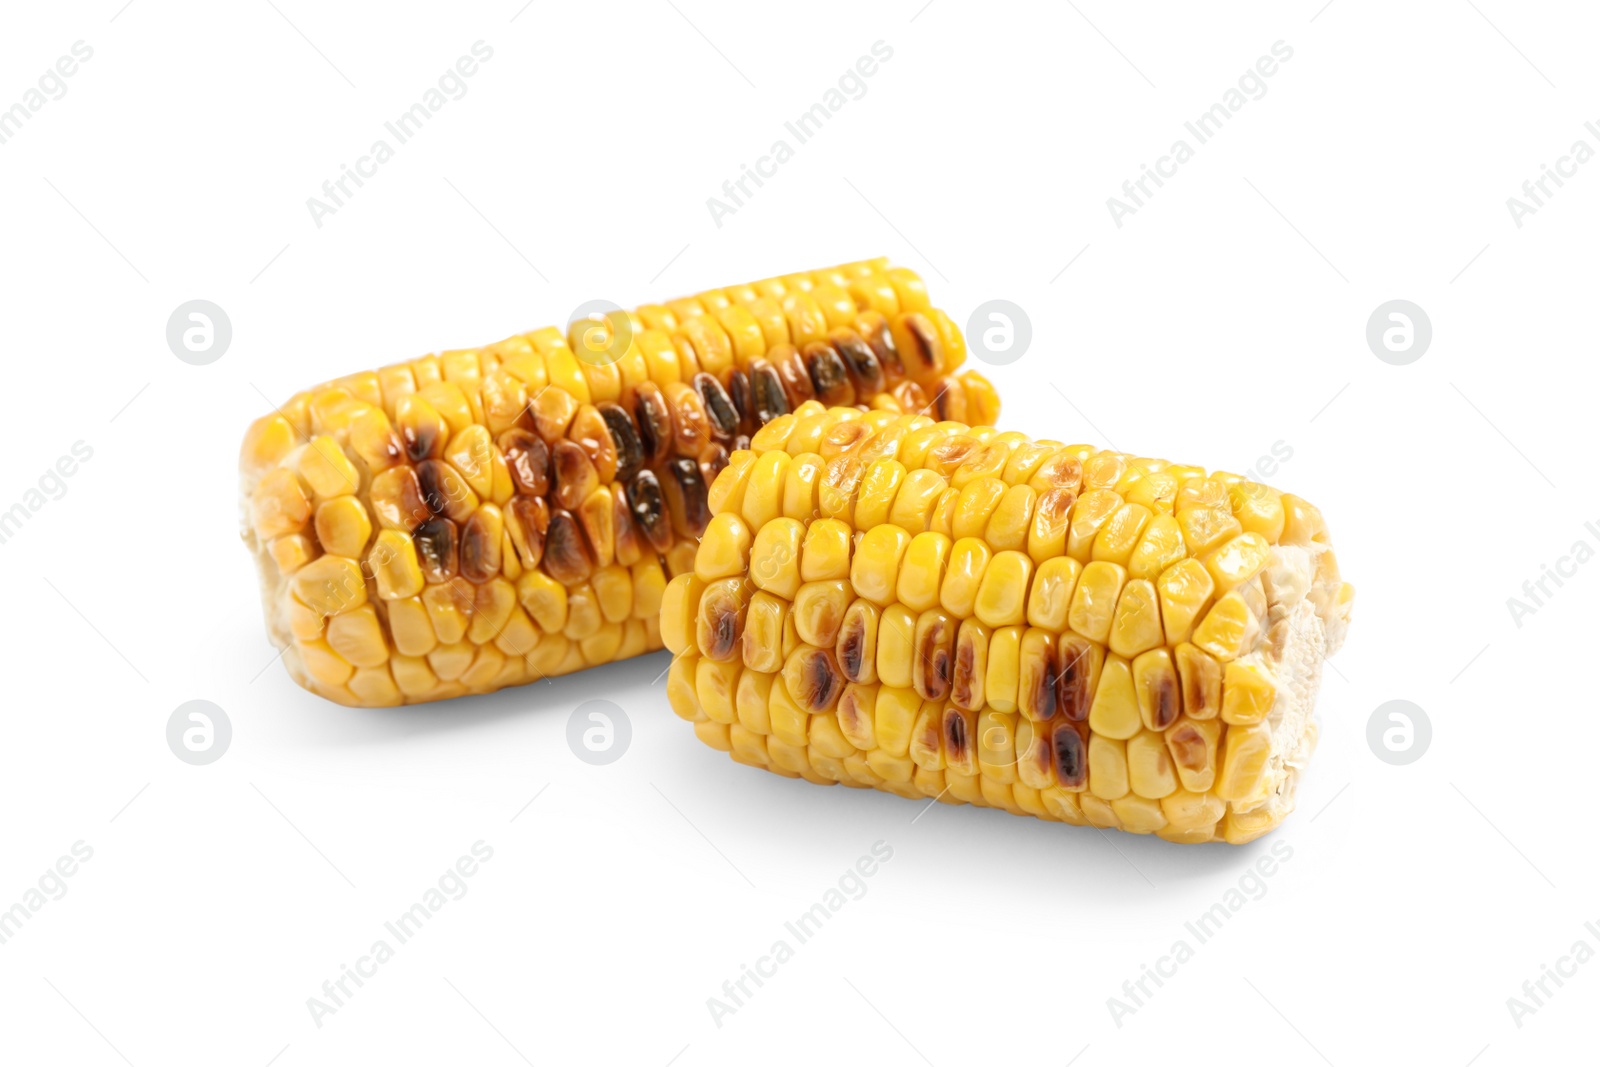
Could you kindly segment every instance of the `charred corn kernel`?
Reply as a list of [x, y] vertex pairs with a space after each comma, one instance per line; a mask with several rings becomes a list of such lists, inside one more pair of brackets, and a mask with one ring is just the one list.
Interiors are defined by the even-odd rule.
[[1131, 670], [1141, 721], [1147, 731], [1164, 731], [1177, 720], [1182, 710], [1178, 677], [1168, 650], [1163, 647], [1144, 652], [1132, 661]]
[[[900, 311], [899, 332], [913, 348], [871, 365], [841, 336], [804, 352], [815, 370], [814, 392], [752, 435], [751, 461], [716, 494], [715, 515], [760, 516], [744, 568], [703, 586], [687, 611], [663, 596], [667, 632], [692, 618], [696, 637], [678, 658], [693, 657], [701, 683], [699, 736], [740, 760], [814, 782], [837, 782], [1189, 842], [1247, 840], [1277, 825], [1292, 807], [1293, 785], [1316, 734], [1307, 708], [1316, 662], [1342, 637], [1350, 603], [1319, 514], [1290, 498], [1278, 498], [1285, 541], [1271, 538], [1270, 501], [1257, 508], [1243, 478], [1153, 460], [896, 413], [885, 404], [838, 412], [809, 399], [842, 392], [848, 376], [920, 374], [929, 389], [947, 380], [932, 370], [953, 348], [931, 310], [923, 332]], [[1279, 738], [1269, 726], [1281, 695], [1288, 724]], [[849, 285], [819, 275], [813, 289], [831, 286], [849, 294]], [[752, 489], [758, 464], [766, 488]], [[1250, 508], [1251, 527], [1233, 514]]]
[[1220, 771], [1215, 788], [1216, 795], [1224, 800], [1236, 803], [1253, 801], [1266, 786], [1272, 749], [1270, 729], [1264, 722], [1249, 726], [1237, 725], [1228, 727], [1226, 731]]
[[1043, 721], [1051, 719], [1058, 710], [1057, 680], [1059, 675], [1056, 636], [1048, 631], [1030, 628], [1023, 632], [1019, 650], [1019, 666], [1017, 688], [1017, 706], [1021, 713], [1030, 720]]
[[1068, 614], [1068, 624], [1073, 631], [1096, 642], [1105, 643], [1111, 630], [1116, 605], [1126, 578], [1126, 570], [1119, 565], [1106, 561], [1093, 561], [1084, 566], [1074, 591]]
[[[876, 260], [597, 317], [338, 379], [298, 395], [249, 428], [239, 456], [250, 512], [246, 537], [266, 575], [265, 608], [273, 634], [323, 640], [323, 621], [366, 604], [350, 572], [356, 567], [384, 605], [411, 602], [397, 612], [411, 648], [423, 647], [421, 632], [450, 647], [503, 626], [491, 653], [431, 682], [408, 666], [404, 684], [371, 666], [348, 688], [326, 656], [316, 679], [295, 646], [284, 657], [292, 675], [338, 701], [380, 705], [431, 699], [530, 680], [536, 660], [547, 674], [656, 648], [666, 577], [698, 567], [704, 580], [743, 575], [758, 566], [753, 542], [775, 518], [814, 519], [829, 489], [829, 514], [849, 520], [858, 500], [875, 527], [889, 514], [906, 473], [891, 458], [916, 420], [894, 428], [906, 366], [887, 317], [903, 315], [895, 286]], [[900, 284], [922, 294], [916, 308], [928, 327], [915, 343], [938, 348], [940, 374], [957, 375], [950, 404], [993, 404], [992, 389], [981, 377], [957, 369], [965, 344], [907, 271]], [[763, 547], [795, 550], [770, 572], [769, 590], [792, 596], [800, 581], [849, 578], [849, 525], [833, 545], [839, 573], [800, 576], [799, 550], [773, 531]], [[480, 619], [471, 587], [510, 582], [522, 603]], [[565, 632], [567, 639], [528, 653], [527, 670], [503, 647]], [[811, 398], [839, 396], [878, 413], [830, 412]], [[389, 651], [401, 652], [388, 610], [373, 615]], [[699, 551], [694, 548], [712, 517], [724, 514]], [[699, 596], [683, 615], [699, 623]]]
[[1235, 662], [1227, 664], [1224, 670], [1221, 720], [1230, 725], [1252, 725], [1263, 721], [1272, 709], [1276, 695], [1276, 687], [1272, 680], [1258, 668]]
[[1159, 599], [1154, 584], [1146, 580], [1132, 580], [1125, 584], [1118, 598], [1109, 635], [1108, 647], [1115, 653], [1130, 659], [1147, 650], [1156, 648], [1162, 644], [1163, 638]]
[[850, 604], [839, 627], [835, 645], [836, 659], [844, 676], [854, 683], [871, 683], [876, 681], [877, 636], [882, 613], [875, 604], [863, 599], [857, 599]]
[[1029, 585], [1032, 578], [1033, 562], [1026, 554], [1015, 550], [1002, 550], [995, 554], [985, 569], [972, 604], [972, 614], [987, 626], [997, 627], [1021, 624], [1025, 618]]
[[1184, 710], [1188, 717], [1198, 720], [1213, 719], [1221, 712], [1221, 691], [1224, 674], [1223, 667], [1211, 655], [1192, 644], [1182, 643], [1175, 648], [1175, 658], [1180, 676]]
[[1088, 716], [1097, 687], [1105, 655], [1101, 646], [1077, 634], [1068, 633], [1061, 636], [1057, 648], [1057, 708], [1067, 719], [1074, 722], [1084, 721]]
[[809, 582], [802, 585], [797, 592], [793, 604], [793, 615], [798, 636], [807, 644], [819, 646], [833, 646], [836, 642], [845, 612], [852, 600], [851, 584], [838, 579], [830, 581]]
[[988, 665], [988, 649], [991, 632], [989, 628], [972, 619], [961, 622], [957, 632], [953, 656], [950, 698], [955, 705], [966, 710], [980, 710], [985, 704], [985, 688]]

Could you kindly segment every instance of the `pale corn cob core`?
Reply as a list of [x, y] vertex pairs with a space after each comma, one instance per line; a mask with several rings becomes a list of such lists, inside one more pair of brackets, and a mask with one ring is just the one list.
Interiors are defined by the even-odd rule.
[[1321, 513], [1304, 501], [1234, 475], [893, 412], [827, 408], [812, 402], [766, 425], [715, 480], [709, 497], [713, 515], [690, 570], [673, 578], [662, 597], [662, 637], [673, 652], [668, 699], [704, 742], [744, 763], [822, 784], [834, 782], [1191, 842], [1246, 842], [1272, 829], [1292, 810], [1297, 777], [1315, 745], [1314, 705], [1322, 660], [1343, 642], [1354, 591], [1341, 581]]
[[931, 306], [916, 274], [875, 260], [743, 285], [572, 324], [567, 334], [550, 327], [479, 349], [453, 351], [342, 378], [298, 395], [251, 426], [241, 452], [246, 541], [258, 558], [267, 624], [293, 679], [320, 695], [351, 706], [392, 706], [492, 690], [660, 649], [659, 602], [669, 577], [692, 568], [696, 540], [709, 517], [706, 488], [762, 424], [813, 399], [890, 411], [933, 411], [945, 417], [993, 418], [999, 401], [983, 377], [959, 370], [966, 347], [951, 319]]

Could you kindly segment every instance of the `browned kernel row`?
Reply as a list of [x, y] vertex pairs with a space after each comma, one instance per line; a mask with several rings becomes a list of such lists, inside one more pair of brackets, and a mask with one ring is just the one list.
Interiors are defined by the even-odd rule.
[[[393, 705], [496, 689], [660, 648], [657, 607], [668, 578], [692, 566], [694, 542], [710, 517], [707, 487], [761, 424], [821, 393], [846, 403], [895, 409], [902, 402], [993, 409], [993, 390], [976, 374], [955, 375], [964, 347], [950, 320], [930, 307], [914, 275], [873, 262], [762, 283], [762, 293], [737, 304], [724, 292], [572, 325], [571, 340], [552, 327], [476, 350], [450, 352], [343, 378], [299, 395], [251, 426], [240, 462], [249, 509], [246, 537], [259, 556], [270, 630], [298, 682], [349, 705]], [[743, 327], [758, 324], [760, 344]], [[846, 323], [841, 292], [853, 310]]]
[[745, 762], [816, 781], [835, 781], [1190, 841], [1245, 841], [1276, 826], [1292, 807], [1294, 777], [1316, 737], [1310, 714], [1321, 659], [1341, 643], [1351, 607], [1319, 512], [1297, 497], [1227, 474], [923, 418], [807, 406], [757, 432], [749, 452], [735, 454], [711, 490], [712, 515], [691, 570], [674, 578], [662, 599], [662, 634], [675, 655], [668, 697], [704, 740]]

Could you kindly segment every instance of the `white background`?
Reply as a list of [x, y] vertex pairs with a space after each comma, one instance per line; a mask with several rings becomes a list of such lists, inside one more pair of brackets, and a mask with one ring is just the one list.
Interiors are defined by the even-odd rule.
[[[1518, 1028], [1505, 1002], [1600, 920], [1593, 836], [1595, 565], [1586, 565], [1518, 628], [1505, 603], [1599, 521], [1591, 442], [1598, 162], [1583, 169], [1518, 229], [1505, 202], [1600, 119], [1594, 13], [1572, 6], [1463, 2], [1197, 5], [815, 2], [778, 8], [713, 0], [348, 5], [99, 0], [9, 9], [0, 43], [0, 107], [16, 102], [79, 39], [95, 54], [0, 152], [7, 433], [0, 508], [12, 506], [79, 439], [94, 455], [8, 543], [0, 908], [16, 903], [80, 839], [94, 855], [0, 952], [0, 1061], [88, 1064], [625, 1063], [1320, 1063], [1506, 1064], [1590, 1060], [1600, 963], [1586, 965]], [[401, 711], [342, 710], [294, 687], [264, 637], [252, 563], [237, 541], [236, 447], [248, 420], [319, 379], [555, 322], [594, 297], [626, 305], [880, 253], [918, 270], [958, 322], [995, 296], [1028, 310], [1034, 343], [1019, 363], [994, 369], [1007, 427], [1240, 471], [1282, 441], [1294, 454], [1271, 481], [1322, 506], [1357, 596], [1354, 624], [1319, 704], [1324, 739], [1285, 828], [1247, 848], [1187, 847], [1002, 815], [781, 780], [702, 747], [666, 706], [662, 654], [518, 690]], [[347, 205], [315, 227], [305, 204], [481, 38], [495, 56]], [[881, 39], [894, 57], [749, 203], [717, 228], [704, 204]], [[319, 1029], [306, 1005], [479, 839], [495, 850], [468, 887]], [[705, 1006], [879, 839], [894, 855], [830, 924], [719, 1029]], [[1114, 226], [1105, 203], [1281, 39], [1294, 58], [1136, 214]], [[1294, 853], [1219, 933], [1119, 1027], [1107, 1005], [1279, 841]], [[1432, 347], [1409, 367], [1380, 363], [1363, 338], [1372, 309], [1395, 297], [1416, 301], [1433, 320]], [[580, 763], [565, 742], [571, 710], [594, 696], [615, 701], [632, 722], [631, 748], [609, 767]], [[1411, 766], [1387, 766], [1367, 746], [1368, 716], [1389, 699], [1414, 700], [1433, 721], [1432, 748]], [[224, 707], [235, 735], [219, 763], [191, 768], [166, 748], [167, 717], [195, 697]], [[197, 297], [227, 310], [234, 341], [212, 366], [181, 364], [164, 342], [169, 313]]]

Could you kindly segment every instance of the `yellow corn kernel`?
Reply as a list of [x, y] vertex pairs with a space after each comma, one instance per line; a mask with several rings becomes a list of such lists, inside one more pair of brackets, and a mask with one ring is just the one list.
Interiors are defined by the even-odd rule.
[[354, 493], [360, 486], [360, 474], [332, 436], [320, 435], [311, 440], [301, 452], [295, 469], [318, 500], [328, 500], [338, 496]]
[[503, 579], [497, 578], [477, 587], [471, 623], [468, 632], [468, 638], [473, 644], [482, 645], [494, 641], [503, 631], [517, 607], [517, 595], [515, 587]]
[[699, 657], [692, 649], [675, 656], [669, 667], [666, 683], [666, 691], [670, 706], [679, 717], [691, 722], [703, 722], [709, 720], [701, 705], [697, 692], [696, 679]]
[[801, 584], [801, 544], [806, 531], [802, 523], [791, 518], [776, 518], [760, 527], [756, 534], [749, 556], [749, 574], [754, 586], [791, 600]]
[[1032, 578], [1033, 562], [1026, 554], [1015, 550], [998, 551], [984, 570], [977, 593], [972, 603], [972, 614], [985, 624], [994, 627], [1021, 624], [1026, 614], [1029, 584]]
[[633, 581], [628, 569], [617, 564], [610, 564], [597, 570], [589, 579], [602, 615], [607, 623], [621, 623], [632, 615]]
[[[738, 509], [751, 530], [759, 531], [768, 523], [783, 515], [783, 496], [793, 458], [781, 450], [775, 449], [761, 454], [750, 463], [743, 493]], [[720, 509], [711, 503], [712, 511], [729, 510], [726, 503]]]
[[291, 589], [300, 602], [323, 617], [336, 615], [359, 607], [367, 602], [367, 587], [360, 567], [354, 560], [334, 555], [324, 555], [299, 569], [291, 579]]
[[1191, 558], [1175, 563], [1160, 574], [1156, 584], [1160, 599], [1161, 619], [1168, 643], [1181, 642], [1186, 639], [1195, 620], [1210, 604], [1215, 585], [1210, 573], [1199, 561]]
[[922, 705], [921, 698], [912, 690], [884, 685], [878, 688], [873, 710], [873, 733], [879, 749], [895, 757], [905, 757], [909, 750], [917, 717]]
[[1122, 566], [1106, 561], [1093, 561], [1084, 566], [1075, 588], [1068, 613], [1068, 625], [1074, 631], [1094, 641], [1105, 643], [1110, 633], [1116, 605], [1126, 578], [1126, 571]]
[[1093, 546], [1100, 530], [1123, 505], [1122, 497], [1107, 489], [1092, 489], [1078, 497], [1073, 508], [1066, 545], [1067, 554], [1082, 563], [1089, 563], [1093, 558]]
[[1263, 721], [1271, 711], [1276, 697], [1276, 686], [1273, 680], [1258, 668], [1231, 661], [1225, 666], [1221, 714], [1222, 721], [1230, 725], [1252, 725]]
[[458, 578], [446, 583], [430, 584], [423, 592], [422, 601], [427, 610], [437, 638], [440, 643], [450, 645], [458, 643], [465, 637], [475, 596], [469, 583]]
[[1205, 559], [1205, 566], [1212, 577], [1219, 593], [1223, 593], [1251, 579], [1265, 567], [1271, 555], [1271, 546], [1262, 535], [1254, 533], [1242, 533], [1213, 550]]
[[775, 672], [781, 669], [783, 661], [782, 637], [790, 609], [788, 602], [767, 592], [755, 592], [747, 607], [740, 647], [741, 658], [746, 667], [756, 671]]
[[319, 546], [313, 539], [301, 534], [292, 534], [287, 536], [278, 538], [270, 542], [269, 549], [279, 573], [286, 575], [292, 574], [319, 555]]
[[1307, 546], [1313, 543], [1326, 543], [1328, 539], [1326, 524], [1319, 510], [1298, 496], [1286, 493], [1280, 498], [1285, 514], [1284, 526], [1280, 539], [1283, 544]]
[[1187, 551], [1179, 524], [1173, 516], [1164, 514], [1153, 516], [1129, 559], [1127, 565], [1131, 578], [1153, 580], [1167, 568], [1185, 558]]
[[1241, 482], [1227, 488], [1227, 501], [1235, 517], [1246, 532], [1258, 534], [1271, 543], [1277, 543], [1283, 535], [1286, 522], [1286, 512], [1280, 495], [1269, 487], [1253, 482]]
[[800, 555], [800, 576], [803, 581], [817, 581], [850, 578], [852, 530], [848, 524], [836, 519], [818, 519], [806, 527]]
[[1041, 790], [1041, 799], [1052, 818], [1076, 826], [1085, 826], [1090, 825], [1080, 805], [1079, 796], [1074, 792], [1058, 787], [1049, 787]]
[[1021, 552], [1028, 548], [1028, 537], [1031, 526], [1037, 495], [1027, 484], [1008, 487], [989, 517], [984, 533], [984, 540], [996, 550], [1015, 550]]
[[1239, 725], [1229, 726], [1226, 731], [1220, 772], [1215, 787], [1215, 794], [1221, 799], [1234, 802], [1244, 802], [1254, 800], [1267, 784], [1271, 747], [1271, 730], [1264, 722], [1249, 726]]
[[426, 608], [418, 597], [413, 596], [404, 599], [387, 602], [387, 617], [390, 634], [396, 650], [403, 655], [415, 657], [425, 655], [437, 645], [437, 639]]
[[355, 496], [345, 495], [325, 500], [316, 507], [314, 524], [317, 539], [324, 551], [336, 555], [354, 558], [361, 556], [372, 533], [372, 524], [363, 503]]
[[636, 619], [660, 620], [661, 606], [667, 580], [658, 562], [653, 558], [646, 558], [637, 562], [630, 567], [632, 613]]
[[1179, 511], [1176, 516], [1188, 553], [1192, 556], [1202, 556], [1241, 533], [1243, 528], [1226, 507], [1191, 507]]
[[1253, 645], [1259, 630], [1258, 622], [1242, 594], [1237, 589], [1218, 600], [1206, 614], [1194, 633], [1193, 642], [1197, 647], [1224, 661], [1234, 659], [1248, 651]]
[[344, 685], [354, 673], [354, 668], [334, 651], [325, 640], [298, 643], [296, 647], [307, 674], [313, 679], [325, 686], [336, 688]]
[[335, 617], [329, 621], [326, 640], [329, 646], [342, 658], [358, 668], [375, 668], [389, 659], [389, 650], [385, 643], [384, 632], [372, 605], [368, 604]]
[[750, 569], [752, 540], [751, 529], [738, 514], [725, 512], [712, 517], [703, 534], [695, 558], [695, 575], [707, 583], [720, 579], [743, 574]]
[[1160, 646], [1163, 641], [1159, 599], [1154, 584], [1147, 580], [1133, 580], [1126, 583], [1118, 599], [1109, 636], [1109, 648], [1117, 654], [1131, 659], [1145, 651]]
[[756, 734], [770, 734], [772, 729], [769, 715], [770, 695], [775, 678], [775, 674], [755, 669], [746, 669], [741, 673], [735, 693], [735, 709], [738, 720], [738, 725]]
[[943, 722], [943, 710], [937, 702], [923, 701], [919, 706], [912, 726], [908, 754], [917, 766], [924, 771], [942, 771], [946, 767]]
[[912, 541], [912, 536], [898, 526], [885, 524], [867, 529], [857, 546], [851, 565], [850, 580], [856, 594], [882, 607], [895, 602], [901, 563]]
[[991, 711], [978, 712], [975, 719], [977, 760], [979, 773], [996, 783], [1009, 784], [1017, 782], [1017, 715]]
[[260, 537], [269, 538], [291, 534], [303, 529], [312, 516], [312, 503], [303, 484], [292, 471], [280, 467], [264, 477], [253, 492], [251, 502], [252, 525]]
[[1169, 469], [1147, 472], [1130, 483], [1123, 495], [1128, 502], [1145, 506], [1154, 514], [1171, 514], [1180, 485], [1180, 479]]
[[1092, 545], [1092, 558], [1127, 566], [1152, 516], [1151, 509], [1141, 504], [1124, 502], [1101, 526]]
[[1163, 734], [1144, 730], [1127, 740], [1126, 753], [1128, 761], [1130, 789], [1139, 796], [1151, 799], [1161, 799], [1178, 789], [1178, 782]]
[[[568, 595], [565, 587], [539, 571], [529, 571], [524, 573], [517, 583], [517, 600], [545, 633], [557, 633], [563, 631], [567, 623], [568, 609]], [[688, 647], [692, 640], [686, 639], [678, 651]], [[694, 606], [689, 605], [690, 620]], [[692, 636], [692, 629], [685, 629]]]
[[1209, 840], [1213, 827], [1222, 819], [1226, 811], [1226, 802], [1207, 792], [1179, 788], [1161, 798], [1161, 808], [1171, 828], [1180, 831], [1205, 831], [1204, 835], [1198, 840]]
[[912, 661], [915, 655], [914, 639], [918, 616], [902, 605], [896, 604], [883, 609], [878, 628], [877, 641], [876, 672], [880, 680], [887, 686], [910, 689], [912, 683]]
[[1066, 629], [1070, 604], [1082, 567], [1077, 561], [1065, 556], [1059, 556], [1042, 562], [1035, 572], [1027, 598], [1027, 621], [1029, 625], [1050, 630], [1058, 634]]
[[953, 542], [939, 592], [939, 601], [944, 610], [959, 619], [973, 616], [976, 598], [980, 590], [982, 578], [992, 558], [992, 552], [986, 543], [976, 538], [967, 537]]
[[906, 466], [891, 458], [880, 458], [870, 464], [863, 475], [857, 491], [854, 512], [854, 520], [858, 529], [871, 529], [888, 521], [896, 498], [907, 474]]
[[368, 567], [376, 581], [379, 598], [386, 600], [395, 600], [413, 597], [421, 593], [425, 584], [412, 538], [396, 530], [382, 530], [379, 534], [368, 557]]
[[1007, 485], [997, 477], [980, 477], [959, 488], [951, 515], [951, 537], [956, 538], [983, 538], [991, 516], [1006, 493]]
[[926, 531], [911, 538], [901, 561], [893, 598], [914, 611], [925, 611], [939, 604], [939, 594], [952, 545], [951, 539], [942, 533]]
[[1125, 739], [1134, 736], [1141, 727], [1140, 709], [1129, 663], [1122, 657], [1112, 654], [1106, 656], [1101, 668], [1088, 716], [1088, 724], [1095, 734], [1110, 738]]
[[992, 631], [989, 636], [987, 654], [987, 665], [984, 682], [984, 697], [989, 706], [1000, 711], [1009, 712], [1019, 710], [1018, 697], [1021, 673], [1021, 648], [1023, 626], [1008, 626]]
[[735, 706], [735, 697], [742, 666], [737, 660], [725, 663], [713, 661], [702, 657], [696, 665], [695, 685], [701, 708], [710, 721], [728, 725], [738, 721]]
[[929, 528], [934, 507], [948, 485], [946, 479], [935, 471], [920, 469], [909, 471], [895, 496], [895, 500], [890, 510], [889, 521], [912, 534], [923, 532]]
[[1093, 796], [1110, 801], [1129, 793], [1128, 767], [1126, 745], [1123, 740], [1103, 735], [1097, 731], [1090, 737], [1087, 748], [1088, 790]]

